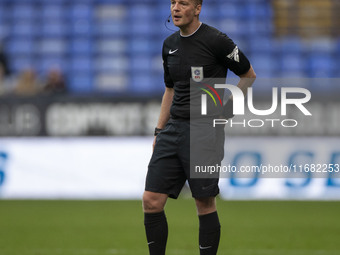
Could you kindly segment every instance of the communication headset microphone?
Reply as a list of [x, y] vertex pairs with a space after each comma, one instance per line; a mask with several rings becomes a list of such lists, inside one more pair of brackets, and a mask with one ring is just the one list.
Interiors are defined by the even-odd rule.
[[177, 31], [168, 27], [168, 23], [172, 22], [171, 21], [171, 13], [165, 21], [164, 24], [165, 26], [168, 30], [176, 32]]

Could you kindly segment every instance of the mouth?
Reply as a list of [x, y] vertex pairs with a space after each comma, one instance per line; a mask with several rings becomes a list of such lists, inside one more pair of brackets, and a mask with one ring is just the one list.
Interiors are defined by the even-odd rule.
[[181, 19], [183, 17], [179, 15], [174, 15], [173, 17], [174, 21], [177, 21]]

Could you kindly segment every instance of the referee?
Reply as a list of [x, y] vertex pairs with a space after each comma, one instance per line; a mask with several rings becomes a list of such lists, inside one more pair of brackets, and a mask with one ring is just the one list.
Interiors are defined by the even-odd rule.
[[[220, 236], [220, 224], [216, 208], [215, 196], [219, 193], [218, 178], [190, 178], [190, 80], [194, 74], [212, 78], [226, 78], [228, 68], [241, 78], [237, 86], [246, 94], [247, 88], [251, 86], [256, 76], [254, 71], [248, 60], [228, 36], [214, 28], [200, 22], [199, 17], [202, 6], [202, 0], [171, 0], [171, 12], [173, 23], [180, 29], [164, 41], [162, 51], [165, 86], [165, 90], [162, 100], [160, 115], [155, 131], [154, 150], [149, 165], [143, 197], [144, 222], [150, 255], [161, 255], [165, 254], [168, 231], [168, 227], [164, 209], [168, 197], [176, 199], [186, 181], [188, 181], [197, 209], [199, 220], [199, 249], [201, 255], [217, 254]], [[232, 97], [224, 107], [225, 118], [232, 117]]]

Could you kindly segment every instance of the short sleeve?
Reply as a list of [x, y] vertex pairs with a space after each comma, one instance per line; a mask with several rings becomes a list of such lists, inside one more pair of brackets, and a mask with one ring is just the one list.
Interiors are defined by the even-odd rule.
[[237, 75], [240, 75], [244, 74], [249, 71], [250, 67], [250, 63], [246, 56], [243, 53], [238, 47], [228, 36], [223, 33], [219, 33], [215, 41], [215, 47], [217, 56], [220, 60], [224, 66], [225, 66]]
[[164, 75], [164, 80], [165, 86], [169, 88], [173, 88], [174, 86], [173, 82], [170, 76], [169, 69], [168, 70], [167, 56], [164, 51], [164, 45], [163, 43], [162, 54], [163, 63]]

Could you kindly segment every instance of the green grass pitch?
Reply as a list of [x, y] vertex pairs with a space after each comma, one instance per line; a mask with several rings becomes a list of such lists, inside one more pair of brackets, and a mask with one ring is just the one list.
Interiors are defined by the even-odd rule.
[[[0, 205], [0, 255], [105, 255], [114, 254], [131, 255], [148, 254], [144, 231], [141, 201], [13, 201], [1, 200]], [[219, 255], [340, 255], [340, 202], [264, 201], [224, 201], [218, 200], [219, 214], [222, 226], [222, 232]], [[190, 255], [199, 254], [197, 242], [198, 236], [198, 222], [193, 200], [180, 199], [178, 200], [169, 200], [166, 210], [169, 226], [169, 235], [167, 251], [167, 255]]]

